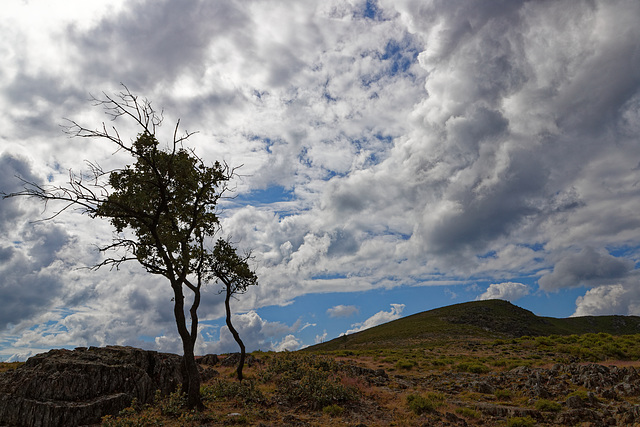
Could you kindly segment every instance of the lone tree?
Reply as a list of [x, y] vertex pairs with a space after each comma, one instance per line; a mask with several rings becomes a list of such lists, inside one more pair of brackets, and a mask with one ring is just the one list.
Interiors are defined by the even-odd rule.
[[[110, 244], [98, 249], [115, 255], [104, 258], [94, 269], [106, 266], [118, 268], [123, 262], [136, 261], [150, 273], [164, 276], [170, 283], [173, 292], [174, 312], [177, 328], [183, 344], [183, 362], [186, 373], [183, 388], [187, 394], [187, 403], [190, 408], [203, 409], [200, 393], [200, 377], [193, 353], [198, 333], [198, 309], [203, 285], [217, 276], [233, 294], [244, 287], [252, 277], [255, 284], [255, 276], [230, 247], [221, 252], [213, 248], [215, 236], [220, 229], [217, 207], [219, 201], [229, 189], [228, 184], [236, 171], [224, 163], [217, 162], [209, 166], [190, 149], [184, 148], [183, 143], [193, 134], [186, 132], [179, 137], [179, 120], [176, 124], [172, 142], [161, 148], [155, 132], [162, 123], [162, 114], [156, 111], [148, 100], [142, 100], [135, 96], [124, 85], [124, 91], [114, 96], [105, 94], [103, 99], [94, 99], [95, 105], [103, 107], [112, 120], [124, 117], [134, 121], [141, 131], [133, 142], [123, 140], [115, 127], [109, 127], [104, 123], [96, 130], [86, 128], [73, 121], [66, 132], [75, 137], [106, 139], [131, 156], [135, 162], [120, 169], [105, 171], [97, 164], [89, 163], [90, 172], [87, 176], [71, 173], [68, 184], [61, 186], [44, 186], [34, 182], [23, 181], [23, 190], [9, 194], [2, 193], [3, 198], [22, 196], [33, 197], [45, 203], [56, 201], [63, 204], [49, 219], [71, 208], [91, 217], [108, 219], [116, 231]], [[189, 325], [185, 313], [185, 292], [192, 297]]]
[[244, 378], [242, 373], [246, 355], [246, 348], [237, 331], [232, 324], [231, 317], [230, 299], [235, 295], [245, 293], [250, 285], [257, 285], [257, 278], [255, 274], [249, 267], [247, 262], [250, 257], [250, 253], [241, 258], [230, 242], [219, 238], [214, 248], [211, 266], [213, 275], [223, 286], [222, 290], [225, 294], [226, 323], [232, 335], [240, 348], [240, 358], [237, 369], [237, 377], [240, 382]]

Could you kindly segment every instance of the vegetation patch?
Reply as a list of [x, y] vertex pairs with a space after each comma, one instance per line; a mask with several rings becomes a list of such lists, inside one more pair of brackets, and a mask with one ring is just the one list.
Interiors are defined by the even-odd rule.
[[426, 395], [420, 395], [412, 394], [408, 395], [406, 399], [408, 408], [417, 415], [434, 412], [439, 407], [443, 406], [444, 399], [444, 395], [440, 393], [429, 393]]

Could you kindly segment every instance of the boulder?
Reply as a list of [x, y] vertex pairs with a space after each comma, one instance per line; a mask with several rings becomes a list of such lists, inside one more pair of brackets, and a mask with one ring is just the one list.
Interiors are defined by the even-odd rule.
[[219, 363], [219, 359], [217, 355], [215, 354], [207, 354], [207, 355], [197, 358], [195, 361], [201, 365], [205, 365], [214, 366], [218, 364]]
[[18, 369], [0, 374], [0, 425], [45, 427], [82, 425], [99, 423], [102, 416], [117, 413], [129, 405], [134, 398], [141, 403], [151, 403], [157, 389], [164, 394], [172, 392], [182, 381], [181, 356], [127, 347], [110, 346], [103, 348], [80, 348], [73, 350], [54, 350], [34, 356]]

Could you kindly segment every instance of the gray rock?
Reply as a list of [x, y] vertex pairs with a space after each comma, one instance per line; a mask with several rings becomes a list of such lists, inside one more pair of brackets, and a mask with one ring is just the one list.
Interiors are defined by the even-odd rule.
[[58, 426], [72, 426], [99, 423], [102, 416], [117, 413], [129, 405], [134, 397], [141, 403], [150, 403], [153, 399], [156, 389], [165, 394], [171, 393], [182, 381], [181, 356], [133, 348], [109, 346], [104, 348], [79, 348], [75, 350], [54, 350], [32, 357], [20, 368], [0, 375], [0, 425], [49, 427]]

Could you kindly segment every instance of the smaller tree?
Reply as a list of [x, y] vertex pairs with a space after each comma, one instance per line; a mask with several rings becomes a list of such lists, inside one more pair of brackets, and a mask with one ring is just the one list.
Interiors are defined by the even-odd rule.
[[237, 375], [239, 382], [244, 378], [242, 373], [246, 356], [246, 348], [237, 331], [232, 324], [231, 317], [230, 299], [237, 294], [243, 294], [248, 291], [248, 286], [257, 285], [257, 277], [247, 264], [251, 256], [249, 252], [242, 257], [238, 255], [236, 250], [229, 241], [222, 239], [218, 239], [212, 253], [211, 268], [211, 272], [215, 279], [222, 283], [223, 287], [222, 291], [225, 295], [226, 323], [230, 331], [240, 348], [240, 359], [237, 369]]

